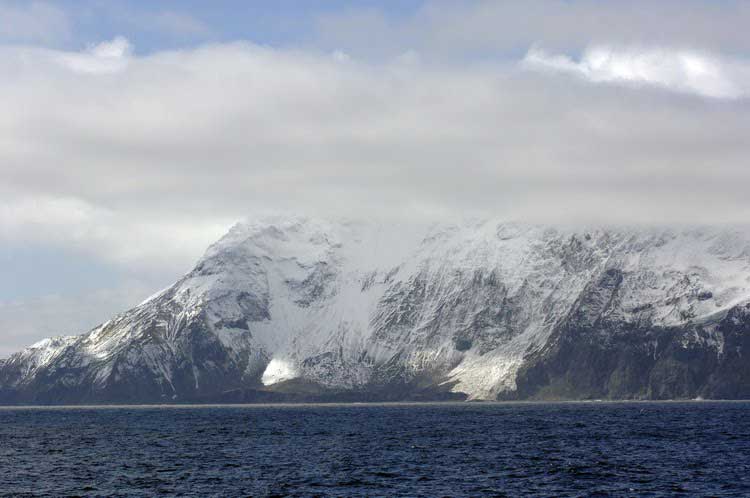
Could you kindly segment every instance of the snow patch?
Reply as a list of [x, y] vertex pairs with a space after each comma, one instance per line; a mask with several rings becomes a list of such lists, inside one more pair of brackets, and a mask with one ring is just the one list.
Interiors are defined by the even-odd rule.
[[270, 361], [263, 374], [261, 380], [263, 384], [267, 386], [298, 377], [296, 370], [289, 361], [274, 358]]

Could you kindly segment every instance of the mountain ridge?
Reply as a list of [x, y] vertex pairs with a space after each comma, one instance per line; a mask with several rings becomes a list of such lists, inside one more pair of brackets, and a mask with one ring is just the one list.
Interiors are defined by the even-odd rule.
[[209, 248], [190, 273], [132, 309], [80, 336], [46, 339], [0, 362], [0, 403], [377, 400], [418, 399], [648, 399], [750, 396], [750, 375], [741, 354], [748, 349], [750, 288], [750, 235], [739, 228], [633, 228], [561, 227], [482, 220], [429, 224], [406, 224], [331, 220], [289, 216], [277, 216], [240, 222]]

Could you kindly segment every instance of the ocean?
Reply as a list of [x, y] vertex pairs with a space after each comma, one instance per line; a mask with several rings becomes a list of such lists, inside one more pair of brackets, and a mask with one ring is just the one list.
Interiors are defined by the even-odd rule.
[[707, 402], [467, 403], [198, 406], [0, 408], [0, 496], [149, 496], [158, 495], [203, 496], [670, 496], [750, 496], [750, 402]]

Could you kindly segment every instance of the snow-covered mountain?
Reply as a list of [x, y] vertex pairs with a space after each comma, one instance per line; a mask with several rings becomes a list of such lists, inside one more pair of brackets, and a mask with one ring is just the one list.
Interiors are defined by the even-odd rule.
[[431, 225], [336, 221], [291, 217], [271, 217], [238, 224], [206, 252], [193, 270], [169, 288], [84, 335], [46, 339], [0, 362], [0, 401], [9, 403], [305, 400], [615, 398], [750, 398], [750, 234], [744, 230], [705, 228], [685, 229], [567, 228], [482, 221]]

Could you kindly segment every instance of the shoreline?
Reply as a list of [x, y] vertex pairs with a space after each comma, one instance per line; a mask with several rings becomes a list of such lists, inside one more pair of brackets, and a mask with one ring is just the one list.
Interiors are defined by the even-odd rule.
[[375, 407], [424, 406], [503, 406], [526, 405], [603, 405], [636, 404], [735, 404], [750, 403], [750, 399], [731, 400], [727, 399], [674, 399], [672, 400], [545, 400], [483, 401], [405, 401], [383, 402], [343, 402], [279, 403], [185, 403], [141, 404], [92, 404], [70, 405], [0, 405], [0, 411], [25, 410], [81, 410], [104, 409], [214, 409], [221, 408], [276, 408], [313, 407], [317, 408], [334, 407]]

